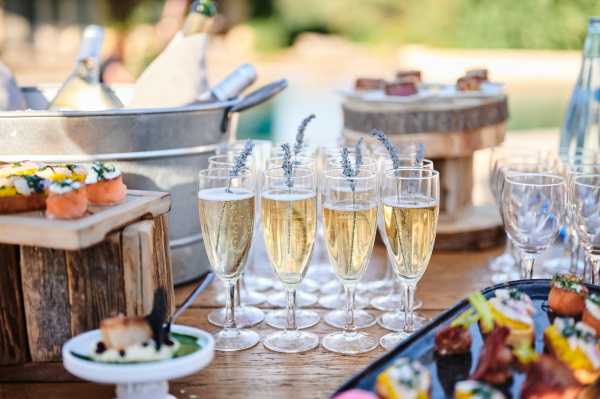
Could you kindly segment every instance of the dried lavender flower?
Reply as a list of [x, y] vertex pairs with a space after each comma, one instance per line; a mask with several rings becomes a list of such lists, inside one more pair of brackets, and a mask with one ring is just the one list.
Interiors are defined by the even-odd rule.
[[252, 153], [254, 146], [253, 140], [247, 140], [242, 151], [238, 155], [238, 156], [234, 158], [234, 166], [230, 169], [229, 173], [231, 177], [239, 176], [240, 172], [246, 167], [247, 159]]
[[282, 168], [284, 172], [286, 179], [286, 184], [288, 188], [292, 188], [293, 184], [293, 179], [292, 181], [294, 163], [292, 160], [291, 150], [289, 144], [286, 143], [281, 145], [281, 148], [283, 153]]
[[373, 128], [370, 134], [376, 138], [386, 149], [393, 164], [394, 169], [401, 167], [401, 164], [397, 150], [393, 144], [385, 134], [380, 130]]
[[251, 154], [253, 150], [254, 144], [251, 140], [247, 140], [242, 151], [235, 157], [234, 161], [234, 165], [230, 168], [229, 173], [229, 177], [230, 175], [228, 186], [225, 192], [231, 193], [231, 182], [232, 182], [231, 178], [234, 177], [239, 176], [242, 170], [246, 168], [247, 159]]
[[296, 136], [296, 141], [294, 147], [294, 155], [298, 155], [302, 150], [302, 149], [304, 142], [304, 136], [305, 130], [307, 126], [310, 122], [312, 120], [316, 117], [314, 114], [310, 114], [310, 115], [303, 119], [301, 123], [298, 128]]
[[351, 186], [352, 191], [355, 191], [355, 182], [353, 178], [358, 174], [358, 167], [353, 168], [350, 161], [349, 152], [347, 147], [343, 147], [341, 153], [341, 161], [342, 173], [347, 179], [350, 183], [350, 188]]

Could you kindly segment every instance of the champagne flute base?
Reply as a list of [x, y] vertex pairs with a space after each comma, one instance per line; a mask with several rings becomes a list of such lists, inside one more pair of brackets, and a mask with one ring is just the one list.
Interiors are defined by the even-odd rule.
[[[259, 308], [252, 306], [241, 306], [235, 308], [235, 320], [237, 327], [241, 328], [250, 327], [260, 324], [265, 318], [264, 312]], [[208, 318], [210, 324], [220, 327], [224, 327], [225, 323], [225, 308], [220, 308], [209, 313]]]
[[322, 284], [320, 290], [321, 294], [327, 295], [334, 294], [342, 292], [343, 288], [342, 284], [340, 282], [337, 278], [333, 278], [335, 279], [331, 279], [328, 283]]
[[[337, 310], [327, 313], [324, 317], [324, 321], [329, 325], [333, 327], [342, 329], [346, 325], [347, 319], [347, 314], [345, 310]], [[355, 327], [359, 329], [367, 328], [376, 324], [376, 319], [373, 315], [366, 311], [362, 310], [355, 310], [354, 315]]]
[[304, 278], [301, 283], [299, 287], [299, 289], [308, 293], [313, 293], [318, 292], [320, 288], [320, 284], [316, 281], [311, 278]]
[[248, 349], [254, 347], [259, 342], [260, 338], [256, 332], [245, 329], [223, 329], [213, 334], [215, 342], [215, 350], [226, 352], [238, 351]]
[[264, 339], [263, 344], [269, 350], [282, 353], [298, 353], [310, 351], [318, 347], [319, 343], [319, 338], [316, 334], [308, 332], [295, 330], [292, 331], [288, 330], [284, 330], [270, 334]]
[[[328, 295], [320, 297], [318, 302], [321, 307], [334, 310], [344, 308], [346, 305], [347, 300], [345, 295], [342, 293], [335, 293], [337, 294]], [[355, 300], [355, 305], [357, 309], [361, 309], [365, 308], [369, 306], [369, 300], [363, 296], [360, 295], [356, 295]]]
[[252, 291], [257, 291], [261, 292], [269, 290], [273, 287], [273, 280], [267, 277], [252, 275], [247, 275], [243, 278], [245, 279], [245, 283], [248, 289]]
[[389, 351], [393, 349], [404, 340], [411, 336], [413, 333], [399, 332], [393, 332], [395, 333], [390, 333], [382, 337], [381, 338], [379, 343], [384, 349]]
[[[389, 295], [379, 296], [372, 299], [370, 304], [374, 308], [381, 311], [385, 311], [389, 312], [394, 311], [399, 309], [403, 309], [404, 303], [402, 295], [398, 294], [391, 294]], [[415, 299], [415, 305], [412, 310], [420, 309], [423, 305], [423, 303], [420, 299]]]
[[489, 269], [494, 272], [507, 270], [511, 268], [516, 267], [516, 262], [512, 254], [507, 251], [495, 258], [490, 261], [488, 265]]
[[[308, 307], [312, 306], [316, 304], [318, 300], [317, 296], [304, 291], [298, 290], [296, 296], [296, 305], [301, 308], [304, 307]], [[280, 292], [273, 295], [270, 295], [268, 299], [268, 303], [274, 307], [285, 308], [287, 305], [287, 292]]]
[[[398, 332], [404, 331], [405, 320], [405, 316], [404, 312], [391, 312], [382, 314], [377, 320], [377, 324], [382, 327], [386, 329], [391, 331]], [[429, 319], [418, 313], [414, 313], [414, 329], [409, 333], [411, 333], [419, 329], [428, 323]]]
[[[299, 309], [295, 311], [296, 323], [296, 327], [299, 329], [303, 329], [311, 327], [319, 323], [320, 319], [319, 314], [311, 310], [305, 310]], [[280, 310], [275, 310], [268, 313], [266, 317], [266, 323], [270, 326], [277, 329], [285, 329], [287, 326], [287, 311], [284, 309]]]
[[308, 278], [318, 283], [320, 290], [324, 283], [325, 284], [335, 279], [335, 275], [332, 270], [331, 265], [327, 263], [319, 263], [315, 264], [311, 264], [308, 270], [307, 277]]
[[375, 349], [380, 344], [375, 337], [369, 334], [362, 332], [348, 332], [342, 331], [329, 334], [324, 337], [322, 343], [325, 349], [332, 352], [348, 355], [356, 355], [369, 352]]

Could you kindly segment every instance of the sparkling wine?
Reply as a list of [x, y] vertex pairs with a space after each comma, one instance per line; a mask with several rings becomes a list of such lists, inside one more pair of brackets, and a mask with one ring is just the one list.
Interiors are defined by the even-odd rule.
[[104, 37], [104, 29], [95, 25], [91, 25], [85, 28], [79, 54], [76, 61], [76, 65], [73, 71], [59, 90], [49, 106], [50, 109], [93, 110], [100, 110], [118, 108], [122, 107], [122, 104], [110, 88], [100, 83], [100, 52]]
[[349, 282], [360, 280], [369, 261], [374, 242], [377, 226], [377, 205], [370, 203], [356, 203], [351, 202], [337, 203], [333, 206], [325, 204], [323, 209], [325, 236], [329, 257], [336, 275], [340, 278]]
[[383, 203], [384, 223], [387, 239], [388, 252], [394, 260], [393, 264], [398, 274], [403, 277], [409, 279], [419, 278], [425, 271], [429, 262], [435, 240], [438, 214], [438, 203], [430, 198], [424, 197], [407, 200], [402, 199], [398, 200], [395, 196], [385, 197]]
[[231, 279], [239, 276], [245, 266], [253, 237], [255, 202], [255, 197], [253, 193], [243, 189], [233, 188], [229, 194], [224, 188], [211, 188], [198, 191], [198, 199], [199, 215], [204, 243], [209, 260], [215, 273], [224, 279]]
[[279, 278], [284, 284], [293, 287], [300, 283], [303, 277], [310, 258], [315, 237], [317, 221], [316, 209], [317, 205], [317, 198], [315, 193], [307, 190], [294, 189], [290, 190], [272, 190], [262, 194], [261, 212], [265, 243], [269, 257]]

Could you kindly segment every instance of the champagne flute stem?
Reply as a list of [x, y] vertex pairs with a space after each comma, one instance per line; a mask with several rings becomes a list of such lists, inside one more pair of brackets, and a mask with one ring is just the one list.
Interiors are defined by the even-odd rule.
[[591, 277], [589, 281], [593, 284], [597, 284], [598, 282], [599, 275], [600, 269], [600, 253], [597, 253], [589, 252], [589, 260], [591, 271]]
[[522, 279], [533, 279], [533, 268], [536, 257], [536, 255], [531, 253], [523, 252], [520, 258], [520, 271]]
[[346, 319], [344, 327], [344, 333], [352, 333], [356, 332], [355, 317], [355, 296], [356, 286], [349, 286], [345, 285], [344, 288], [346, 296]]
[[570, 229], [572, 233], [569, 235], [570, 247], [570, 264], [569, 273], [573, 274], [577, 274], [578, 267], [579, 251], [580, 248], [577, 236], [574, 232], [574, 229]]
[[287, 322], [286, 326], [285, 331], [291, 330], [293, 331], [297, 330], [296, 317], [296, 290], [287, 288], [287, 293]]
[[235, 311], [236, 301], [235, 297], [236, 287], [236, 282], [229, 280], [225, 280], [224, 284], [227, 291], [225, 309], [225, 314], [224, 329], [236, 329], [235, 316]]
[[235, 284], [235, 304], [238, 308], [239, 307], [241, 306], [241, 302], [242, 290], [243, 289], [242, 284], [243, 274], [242, 274]]
[[405, 319], [404, 326], [404, 333], [412, 333], [414, 330], [414, 300], [416, 284], [412, 283], [403, 283], [402, 287], [404, 295], [404, 306], [405, 310], [404, 315]]

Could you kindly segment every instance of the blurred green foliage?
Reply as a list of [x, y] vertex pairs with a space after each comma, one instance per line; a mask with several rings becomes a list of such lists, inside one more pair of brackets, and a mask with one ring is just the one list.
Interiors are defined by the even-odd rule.
[[353, 40], [387, 44], [420, 43], [438, 47], [499, 48], [579, 49], [585, 36], [588, 16], [600, 14], [600, 1], [596, 0], [301, 0], [249, 0], [253, 14], [250, 24], [256, 28], [259, 48], [266, 50], [291, 44], [300, 32], [309, 31], [340, 34]]

